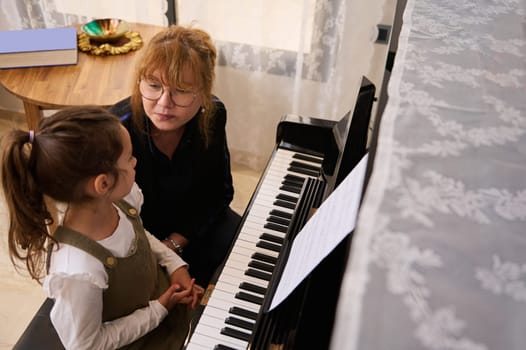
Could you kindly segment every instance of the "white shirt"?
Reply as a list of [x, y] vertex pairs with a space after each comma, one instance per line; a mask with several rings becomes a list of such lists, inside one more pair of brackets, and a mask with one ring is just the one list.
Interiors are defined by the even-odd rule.
[[[158, 326], [169, 312], [156, 300], [150, 301], [149, 306], [139, 309], [124, 317], [108, 322], [102, 322], [103, 296], [103, 290], [108, 287], [108, 276], [102, 263], [91, 255], [75, 247], [61, 243], [58, 250], [53, 252], [49, 273], [45, 278], [43, 285], [48, 297], [55, 299], [55, 303], [50, 314], [51, 320], [63, 344], [66, 349], [113, 349], [121, 347], [134, 341]], [[113, 253], [116, 257], [124, 257], [128, 255], [135, 236], [133, 225], [124, 213], [118, 210], [120, 218], [118, 227], [112, 235], [97, 242]], [[160, 264], [166, 267], [169, 274], [186, 264], [181, 258], [148, 232], [146, 233], [149, 243]], [[130, 194], [124, 199], [139, 210], [143, 202], [142, 192], [135, 183]], [[62, 222], [65, 207], [59, 207], [59, 222]]]

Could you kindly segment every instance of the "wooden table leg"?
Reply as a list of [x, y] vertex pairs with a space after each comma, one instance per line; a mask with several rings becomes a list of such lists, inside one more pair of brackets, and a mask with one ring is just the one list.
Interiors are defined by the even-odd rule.
[[43, 116], [42, 110], [39, 106], [29, 102], [25, 101], [23, 101], [24, 111], [25, 109], [26, 120], [28, 127], [29, 130], [37, 130], [38, 128], [39, 122], [40, 120]]

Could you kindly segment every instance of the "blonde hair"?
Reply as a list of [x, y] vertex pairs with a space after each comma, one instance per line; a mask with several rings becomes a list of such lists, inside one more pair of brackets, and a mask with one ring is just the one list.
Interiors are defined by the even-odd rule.
[[206, 148], [211, 135], [212, 118], [215, 111], [212, 93], [213, 83], [215, 76], [216, 49], [209, 34], [199, 29], [177, 25], [172, 25], [154, 36], [147, 45], [135, 70], [135, 76], [131, 99], [133, 124], [135, 129], [145, 133], [145, 124], [141, 94], [137, 83], [141, 78], [153, 75], [157, 70], [169, 86], [186, 89], [183, 79], [183, 70], [189, 69], [198, 85], [199, 93], [202, 98], [203, 103], [199, 120], [199, 130], [203, 138]]

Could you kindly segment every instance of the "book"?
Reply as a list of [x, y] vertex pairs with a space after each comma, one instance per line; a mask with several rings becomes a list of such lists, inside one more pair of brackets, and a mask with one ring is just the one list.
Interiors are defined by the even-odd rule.
[[69, 65], [76, 64], [78, 60], [77, 41], [77, 33], [76, 28], [70, 27], [63, 27], [61, 28], [31, 29], [19, 30], [0, 31], [0, 68], [8, 68], [31, 67], [61, 65]]

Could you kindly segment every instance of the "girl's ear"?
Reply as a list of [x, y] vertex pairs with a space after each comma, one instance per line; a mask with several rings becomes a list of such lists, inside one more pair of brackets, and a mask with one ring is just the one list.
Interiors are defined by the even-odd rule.
[[98, 174], [93, 180], [93, 189], [97, 195], [106, 195], [109, 191], [110, 190], [112, 185], [112, 181], [110, 177], [106, 174]]

